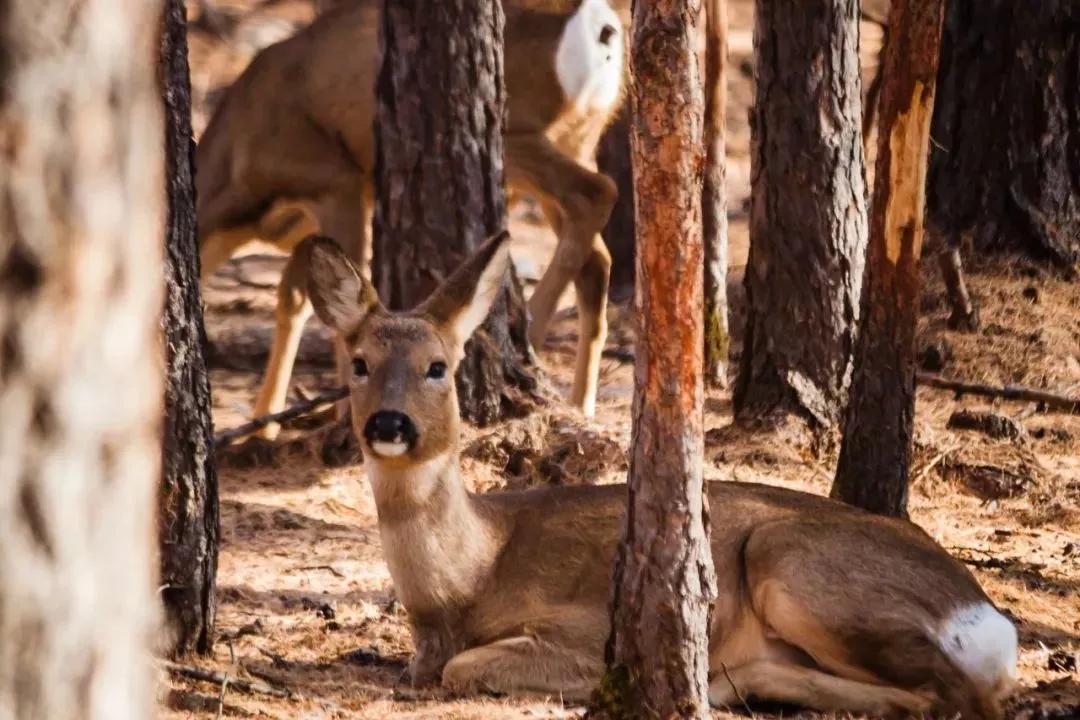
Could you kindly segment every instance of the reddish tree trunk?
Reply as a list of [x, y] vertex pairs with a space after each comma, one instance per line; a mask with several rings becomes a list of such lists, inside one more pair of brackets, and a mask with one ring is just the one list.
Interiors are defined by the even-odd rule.
[[632, 112], [632, 149], [634, 162], [637, 242], [637, 309], [641, 324], [636, 359], [632, 451], [625, 536], [616, 561], [613, 602], [613, 630], [608, 649], [610, 713], [624, 716], [707, 717], [707, 623], [709, 604], [715, 595], [715, 579], [707, 535], [702, 463], [703, 447], [703, 251], [701, 221], [702, 170], [704, 166], [703, 99], [696, 50], [701, 3], [689, 0], [662, 4], [635, 3], [630, 57], [635, 81]]
[[878, 150], [866, 278], [862, 304], [862, 319], [850, 399], [832, 496], [878, 513], [905, 517], [912, 440], [916, 366], [914, 342], [919, 296], [919, 259], [923, 236], [923, 218], [929, 132], [934, 100], [943, 0], [910, 0], [893, 2], [889, 21], [890, 39], [885, 58]]

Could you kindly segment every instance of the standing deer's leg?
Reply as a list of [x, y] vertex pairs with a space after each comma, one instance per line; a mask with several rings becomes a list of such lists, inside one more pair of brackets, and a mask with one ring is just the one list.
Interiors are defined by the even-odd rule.
[[594, 411], [600, 355], [606, 336], [606, 296], [611, 260], [599, 234], [606, 222], [616, 199], [617, 190], [610, 178], [590, 170], [561, 152], [542, 135], [516, 135], [506, 137], [506, 171], [508, 183], [536, 195], [558, 235], [558, 242], [554, 256], [529, 301], [531, 320], [529, 339], [535, 348], [541, 347], [559, 298], [572, 280], [576, 283], [582, 333], [579, 339], [577, 367], [571, 401], [588, 415]]
[[586, 417], [594, 415], [599, 377], [599, 365], [607, 333], [607, 303], [612, 259], [604, 242], [599, 235], [593, 237], [592, 251], [574, 282], [579, 310], [579, 342], [576, 361], [575, 377], [570, 398], [572, 404], [581, 408]]
[[257, 236], [257, 229], [249, 224], [211, 233], [200, 245], [200, 276], [201, 282], [205, 282], [222, 265], [230, 259], [235, 252]]
[[[255, 417], [279, 411], [284, 408], [290, 378], [305, 323], [313, 310], [307, 294], [307, 260], [303, 253], [294, 253], [284, 268], [279, 286], [274, 337], [262, 385], [255, 401], [254, 412]], [[279, 424], [273, 423], [262, 428], [258, 434], [263, 438], [274, 439], [280, 430]]]

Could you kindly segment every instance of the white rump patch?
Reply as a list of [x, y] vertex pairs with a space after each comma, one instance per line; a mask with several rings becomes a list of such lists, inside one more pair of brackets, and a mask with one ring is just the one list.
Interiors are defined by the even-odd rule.
[[556, 53], [555, 61], [557, 77], [568, 99], [581, 110], [609, 110], [618, 101], [622, 83], [624, 42], [623, 29], [618, 16], [605, 0], [583, 0], [581, 5], [565, 26]]
[[385, 457], [397, 457], [406, 453], [408, 449], [408, 445], [403, 442], [391, 442], [377, 441], [372, 443], [372, 448], [377, 455]]
[[988, 603], [983, 602], [958, 609], [942, 624], [938, 632], [939, 646], [967, 675], [985, 688], [1010, 686], [1017, 676], [1017, 632], [1012, 622]]

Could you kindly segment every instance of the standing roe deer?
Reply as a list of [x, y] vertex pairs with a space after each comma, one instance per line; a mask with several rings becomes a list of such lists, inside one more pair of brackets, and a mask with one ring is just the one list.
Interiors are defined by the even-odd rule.
[[[378, 0], [357, 0], [331, 10], [293, 37], [263, 50], [223, 97], [196, 149], [198, 230], [204, 279], [249, 240], [262, 239], [290, 252], [302, 238], [316, 231], [335, 237], [355, 261], [366, 262], [372, 200], [374, 89], [378, 50]], [[504, 135], [506, 180], [512, 192], [534, 195], [559, 239], [555, 255], [529, 301], [531, 343], [539, 348], [560, 296], [571, 280], [575, 282], [580, 328], [576, 370], [570, 400], [588, 416], [594, 412], [600, 359], [607, 332], [606, 309], [610, 256], [600, 236], [616, 198], [615, 183], [595, 170], [595, 148], [621, 98], [624, 71], [623, 38], [629, 0], [617, 0], [622, 19], [605, 0], [507, 0], [504, 62], [508, 109]], [[283, 408], [304, 323], [310, 315], [302, 256], [291, 256], [279, 285], [275, 335], [265, 376], [253, 409], [256, 416]], [[339, 373], [347, 377], [339, 346]], [[272, 436], [278, 428], [272, 424], [262, 434]]]
[[[458, 470], [459, 414], [452, 375], [468, 337], [483, 319], [508, 268], [508, 235], [504, 233], [486, 243], [427, 300], [412, 312], [388, 313], [361, 272], [332, 240], [316, 237], [299, 246], [310, 273], [308, 290], [318, 317], [335, 331], [351, 357], [350, 401], [353, 428], [364, 448], [383, 550], [398, 597], [407, 610], [417, 651], [409, 667], [414, 684], [440, 681], [456, 691], [535, 692], [585, 699], [602, 675], [613, 561], [625, 512], [626, 486], [559, 487], [479, 495], [466, 491]], [[878, 713], [960, 712], [965, 718], [999, 718], [999, 699], [1013, 686], [1018, 638], [1012, 623], [996, 610], [969, 571], [912, 523], [868, 514], [826, 498], [768, 486], [723, 481], [709, 484], [713, 555], [720, 591], [710, 630], [711, 703], [720, 707], [746, 697], [789, 702], [826, 710]]]

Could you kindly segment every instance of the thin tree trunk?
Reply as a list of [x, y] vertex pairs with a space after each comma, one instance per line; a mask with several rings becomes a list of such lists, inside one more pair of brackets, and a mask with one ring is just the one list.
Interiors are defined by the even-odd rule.
[[933, 115], [926, 222], [957, 248], [961, 236], [969, 236], [975, 250], [1018, 250], [1049, 259], [1070, 271], [1080, 259], [1080, 88], [1080, 3], [1055, 0], [951, 0], [947, 5], [942, 37], [939, 89]]
[[633, 174], [630, 146], [630, 129], [629, 106], [627, 103], [604, 133], [598, 146], [597, 157], [598, 170], [615, 180], [618, 190], [618, 197], [602, 235], [612, 258], [609, 292], [609, 297], [616, 302], [632, 298], [634, 293], [635, 245]]
[[910, 0], [893, 2], [889, 23], [891, 36], [885, 59], [877, 164], [861, 325], [850, 401], [832, 496], [881, 514], [905, 516], [912, 441], [916, 364], [914, 341], [919, 299], [919, 258], [924, 233], [923, 219], [928, 140], [934, 95], [943, 0]]
[[[421, 4], [399, 0], [385, 0], [380, 31], [382, 62], [377, 80], [376, 151], [373, 275], [383, 301], [391, 310], [412, 307], [427, 296], [479, 243], [505, 226], [505, 210], [501, 132], [505, 100], [502, 47], [504, 18], [500, 2], [478, 3], [456, 0]], [[526, 339], [526, 312], [519, 283], [515, 277], [496, 302], [485, 324], [469, 343], [456, 378], [462, 416], [482, 425], [497, 421], [513, 409], [515, 392], [535, 388], [534, 361]]]
[[715, 579], [707, 532], [707, 512], [703, 491], [703, 394], [702, 369], [704, 340], [702, 317], [704, 256], [701, 225], [702, 171], [704, 165], [703, 96], [696, 54], [701, 3], [693, 0], [663, 4], [635, 3], [630, 57], [635, 81], [632, 112], [632, 148], [634, 163], [637, 242], [637, 311], [641, 324], [637, 353], [628, 511], [624, 538], [616, 558], [611, 635], [608, 645], [608, 713], [622, 717], [706, 718], [708, 669], [707, 624], [709, 605], [715, 594]]
[[159, 347], [163, 208], [161, 97], [155, 82], [156, 40], [161, 4], [148, 0], [9, 0], [0, 7], [0, 267], [0, 716], [17, 718], [143, 720], [153, 715], [153, 687], [149, 657], [155, 617], [153, 538], [154, 494], [160, 468], [161, 360]]
[[861, 107], [858, 47], [858, 0], [761, 0], [756, 4], [755, 45], [757, 81], [752, 130], [752, 207], [750, 225], [751, 245], [745, 277], [748, 314], [739, 374], [734, 391], [734, 406], [742, 420], [796, 412], [825, 427], [838, 421], [846, 399], [856, 327], [866, 239], [865, 185], [860, 127]]
[[168, 201], [167, 234], [165, 240], [165, 300], [163, 320], [166, 370], [164, 446], [158, 521], [162, 592], [169, 649], [178, 656], [194, 651], [208, 653], [212, 647], [215, 610], [214, 592], [218, 545], [218, 493], [213, 453], [212, 404], [204, 354], [206, 343], [199, 280], [199, 253], [197, 245], [193, 181], [190, 78], [188, 69], [185, 8], [182, 0], [167, 0], [163, 20], [160, 78], [165, 104], [166, 193]]
[[725, 135], [727, 42], [727, 0], [706, 0], [705, 122], [706, 166], [703, 190], [702, 209], [705, 261], [704, 288], [705, 380], [715, 387], [726, 387], [730, 340], [727, 295], [728, 237], [726, 191], [726, 158]]

